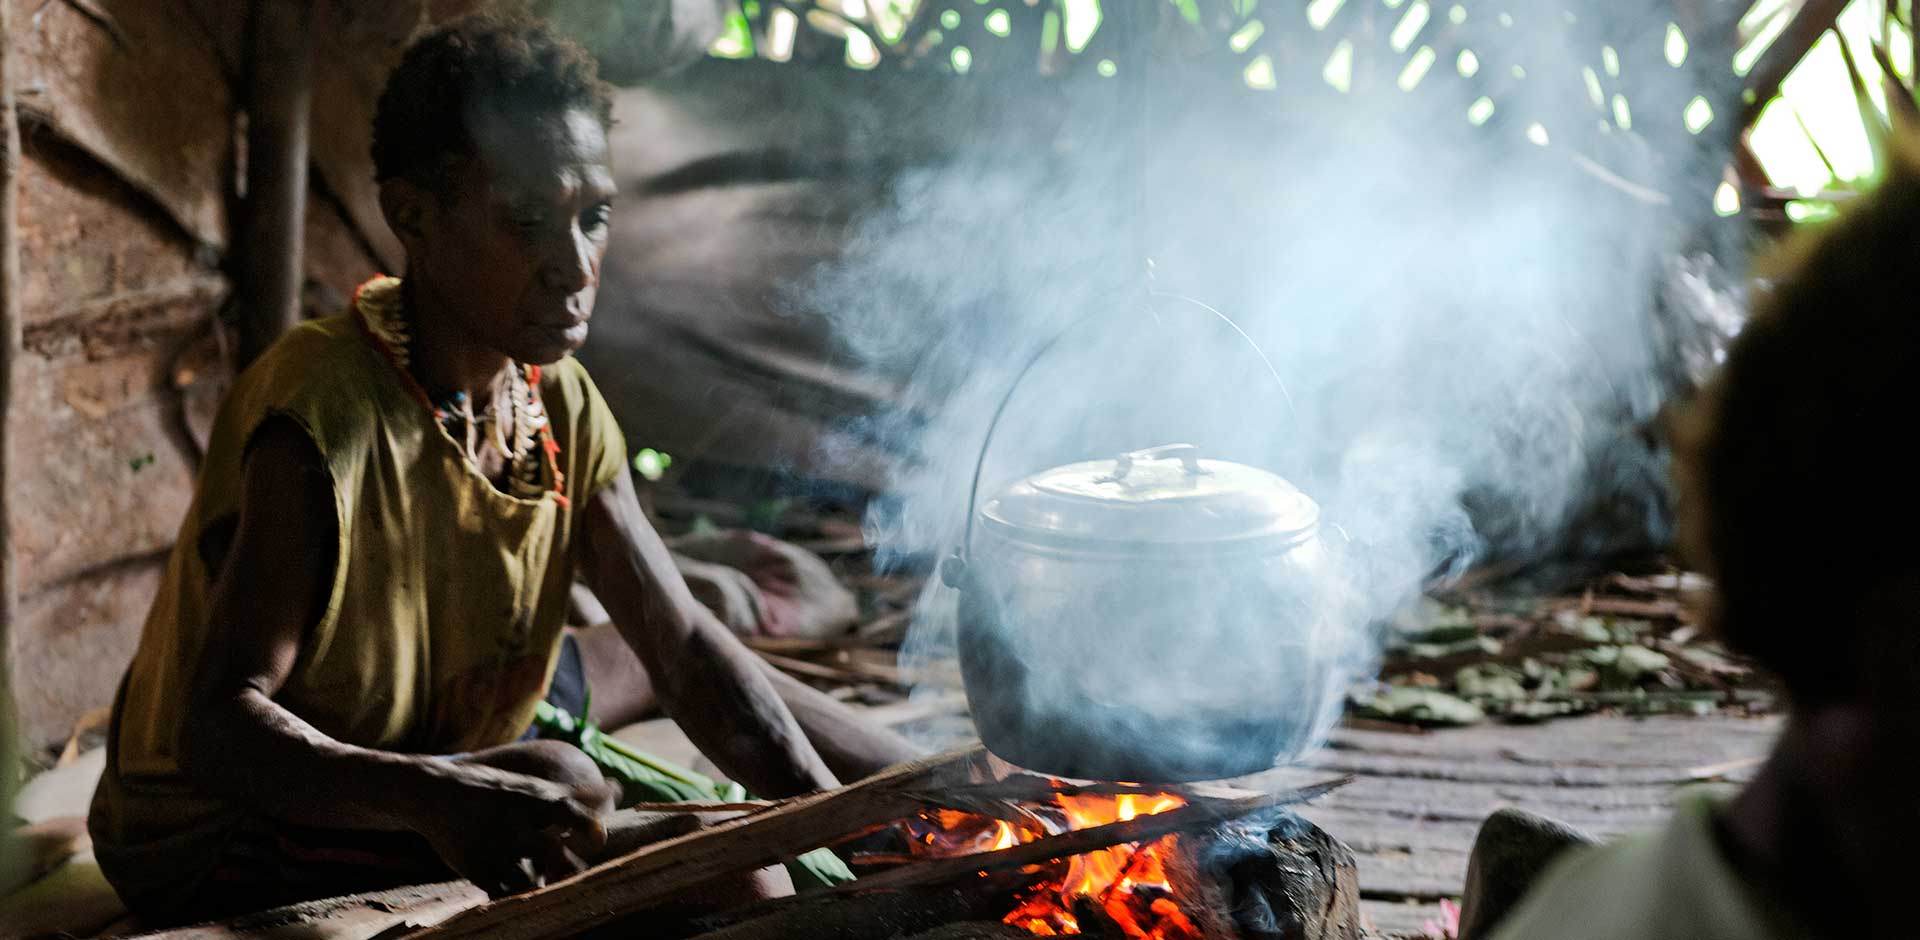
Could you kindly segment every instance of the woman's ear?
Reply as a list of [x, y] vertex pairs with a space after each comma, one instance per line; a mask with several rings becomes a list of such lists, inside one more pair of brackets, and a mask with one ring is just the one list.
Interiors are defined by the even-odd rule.
[[424, 232], [434, 196], [423, 188], [407, 180], [395, 178], [381, 182], [379, 192], [379, 202], [384, 217], [389, 227], [410, 256], [416, 255], [425, 237]]

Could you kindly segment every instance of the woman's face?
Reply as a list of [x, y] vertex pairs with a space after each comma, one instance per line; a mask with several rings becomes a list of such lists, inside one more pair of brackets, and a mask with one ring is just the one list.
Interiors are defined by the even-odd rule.
[[522, 362], [544, 364], [559, 360], [584, 344], [607, 243], [614, 185], [605, 130], [591, 111], [575, 109], [543, 116], [480, 111], [468, 122], [480, 154], [462, 165], [445, 200], [429, 199], [413, 232], [401, 234], [408, 251], [409, 277], [478, 344]]

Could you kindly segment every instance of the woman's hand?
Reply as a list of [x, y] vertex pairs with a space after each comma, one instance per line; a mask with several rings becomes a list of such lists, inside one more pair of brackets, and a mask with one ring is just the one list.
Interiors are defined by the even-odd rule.
[[425, 800], [415, 827], [453, 871], [496, 897], [532, 889], [583, 871], [604, 845], [607, 836], [599, 814], [610, 801], [604, 791], [589, 793], [578, 787], [484, 767], [458, 766]]

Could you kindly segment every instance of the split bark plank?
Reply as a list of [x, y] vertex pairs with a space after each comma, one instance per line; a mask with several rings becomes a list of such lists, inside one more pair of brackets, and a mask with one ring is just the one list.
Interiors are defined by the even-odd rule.
[[[12, 526], [11, 454], [13, 438], [10, 432], [14, 365], [21, 339], [17, 198], [21, 148], [14, 100], [11, 4], [0, 0], [0, 766], [10, 769], [0, 781], [0, 798], [10, 808], [13, 804], [16, 733], [11, 682], [12, 636], [18, 625], [19, 584]], [[0, 885], [13, 886], [12, 860], [0, 857]]]
[[908, 815], [921, 805], [913, 793], [967, 782], [983, 751], [974, 747], [904, 765], [847, 787], [794, 799], [774, 808], [649, 846], [552, 886], [497, 901], [460, 915], [417, 935], [413, 940], [450, 940], [485, 937], [489, 940], [530, 940], [573, 935], [671, 900], [683, 892], [719, 877], [783, 862], [812, 849]]
[[367, 940], [395, 931], [428, 926], [487, 901], [484, 891], [466, 881], [452, 881], [300, 903], [223, 922], [138, 935], [130, 940]]
[[[14, 56], [21, 117], [80, 148], [148, 197], [197, 242], [222, 248], [230, 244], [223, 174], [230, 174], [234, 106], [230, 86], [215, 47], [199, 30], [183, 25], [181, 5], [170, 2], [117, 2], [108, 4], [19, 3], [29, 19], [7, 33]], [[111, 10], [115, 31], [106, 30], [90, 10]]]
[[881, 872], [831, 890], [844, 894], [932, 885], [959, 878], [1062, 859], [1123, 844], [1151, 841], [1166, 835], [1236, 819], [1264, 809], [1305, 802], [1334, 791], [1352, 781], [1353, 776], [1340, 776], [1291, 790], [1272, 792], [1251, 792], [1232, 798], [1201, 799], [1161, 813], [1079, 830], [995, 851], [926, 861]]

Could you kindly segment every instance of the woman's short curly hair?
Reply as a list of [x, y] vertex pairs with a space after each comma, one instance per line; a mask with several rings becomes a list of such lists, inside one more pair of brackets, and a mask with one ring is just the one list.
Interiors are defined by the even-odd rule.
[[1897, 441], [1910, 438], [1920, 417], [1920, 181], [1920, 153], [1906, 140], [1896, 150], [1884, 180], [1837, 219], [1800, 234], [1773, 259], [1751, 317], [1679, 438], [1676, 465], [1685, 547], [1716, 579], [1714, 622], [1725, 642], [1776, 672], [1796, 699], [1813, 704], [1855, 694], [1861, 665], [1891, 653], [1862, 635], [1862, 600], [1893, 578], [1920, 572], [1920, 483]]
[[598, 76], [595, 60], [582, 48], [536, 20], [521, 15], [481, 14], [460, 18], [432, 29], [409, 44], [379, 98], [374, 119], [372, 152], [377, 180], [406, 179], [444, 195], [454, 169], [477, 151], [469, 124], [477, 108], [495, 109], [510, 114], [546, 114], [581, 108], [596, 116], [604, 128], [611, 125], [611, 90]]

